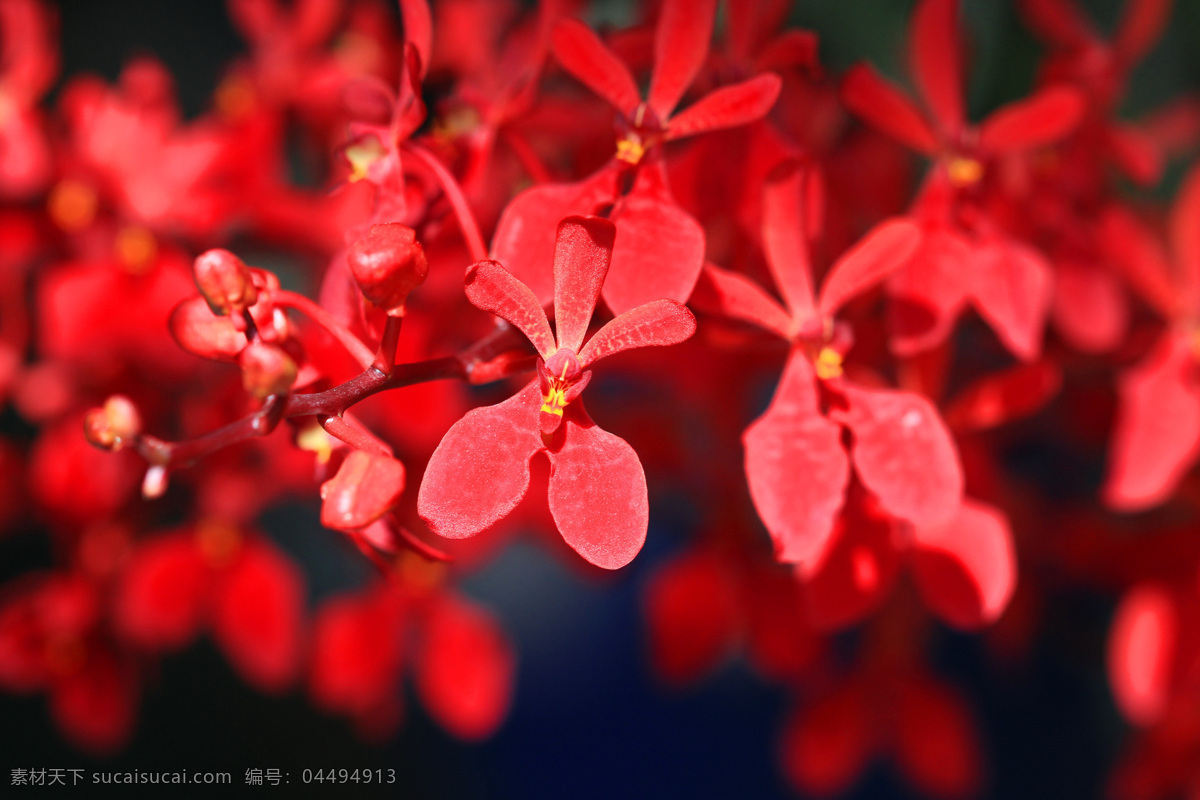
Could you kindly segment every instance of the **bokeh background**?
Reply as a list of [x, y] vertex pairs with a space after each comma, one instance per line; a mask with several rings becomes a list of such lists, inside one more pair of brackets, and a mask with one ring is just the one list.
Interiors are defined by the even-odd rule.
[[[218, 770], [231, 772], [239, 794], [247, 768], [278, 768], [291, 775], [287, 794], [298, 792], [302, 769], [395, 769], [396, 783], [388, 786], [309, 787], [307, 792], [352, 797], [454, 798], [793, 798], [779, 767], [777, 743], [791, 700], [785, 692], [760, 682], [736, 659], [699, 685], [680, 690], [664, 688], [650, 670], [641, 603], [648, 577], [696, 533], [685, 497], [672, 506], [655, 506], [647, 546], [631, 567], [603, 579], [579, 573], [534, 544], [517, 543], [466, 580], [463, 590], [498, 611], [520, 654], [516, 693], [509, 718], [496, 735], [482, 744], [464, 745], [446, 734], [412, 701], [400, 735], [383, 745], [363, 745], [344, 722], [311, 709], [300, 690], [276, 699], [247, 689], [212, 646], [203, 641], [182, 654], [167, 657], [145, 688], [133, 745], [114, 758], [95, 762], [65, 746], [50, 724], [43, 697], [0, 697], [0, 751], [5, 768], [78, 768], [112, 770]], [[1045, 629], [1029, 661], [1006, 665], [988, 656], [979, 637], [939, 632], [934, 665], [970, 695], [990, 757], [988, 798], [1096, 798], [1126, 733], [1109, 694], [1102, 665], [1113, 600], [1067, 589], [1047, 599]], [[129, 56], [146, 52], [162, 60], [174, 75], [186, 114], [201, 112], [227, 61], [244, 48], [218, 0], [60, 1], [63, 77], [91, 71], [113, 81]], [[837, 71], [865, 57], [893, 76], [900, 76], [900, 43], [911, 3], [904, 0], [797, 0], [792, 22], [819, 32], [823, 62]], [[1038, 46], [1018, 22], [1010, 0], [964, 0], [973, 49], [970, 106], [973, 118], [1026, 92], [1032, 81]], [[311, 602], [364, 582], [369, 565], [319, 525], [317, 497], [266, 513], [262, 526], [307, 572]], [[1160, 44], [1135, 72], [1126, 111], [1133, 117], [1184, 91], [1200, 91], [1200, 1], [1177, 0], [1172, 25]], [[1013, 466], [1068, 492], [1095, 491], [1102, 465], [1034, 445], [1012, 452]], [[0, 582], [52, 562], [45, 537], [28, 527], [0, 539]], [[886, 798], [911, 796], [881, 763], [861, 782], [852, 797]], [[628, 20], [631, 2], [596, 3], [593, 22]], [[1120, 7], [1118, 0], [1084, 0], [1096, 19], [1111, 26]], [[0, 418], [6, 432], [18, 437], [31, 433], [10, 408]], [[1171, 173], [1158, 190], [1169, 197], [1180, 175]], [[283, 794], [284, 790], [261, 786], [254, 793]]]

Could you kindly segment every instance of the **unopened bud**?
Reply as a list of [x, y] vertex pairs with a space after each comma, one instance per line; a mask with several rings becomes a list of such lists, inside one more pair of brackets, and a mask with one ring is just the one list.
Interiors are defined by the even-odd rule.
[[243, 383], [245, 390], [261, 400], [269, 396], [287, 393], [295, 382], [297, 375], [297, 364], [281, 347], [259, 341], [255, 341], [244, 348], [239, 356], [243, 377]]
[[194, 263], [194, 275], [197, 286], [214, 313], [221, 316], [231, 313], [239, 313], [255, 303], [257, 299], [257, 292], [248, 267], [235, 254], [223, 249], [212, 249], [198, 256]]
[[368, 232], [353, 243], [347, 256], [348, 264], [365, 297], [371, 302], [393, 316], [402, 316], [407, 296], [426, 279], [428, 268], [426, 257], [411, 228], [398, 223], [372, 225]]
[[320, 493], [323, 501], [321, 515], [322, 524], [332, 529], [348, 531], [364, 528], [379, 519], [397, 503], [405, 486], [405, 472], [402, 462], [390, 457], [356, 450], [349, 454], [334, 477], [322, 484]]
[[231, 361], [235, 360], [247, 344], [247, 338], [233, 323], [233, 318], [214, 315], [202, 297], [192, 297], [181, 302], [173, 311], [169, 321], [169, 329], [176, 342], [183, 350], [203, 358]]
[[142, 495], [146, 500], [156, 499], [162, 496], [168, 487], [169, 474], [165, 466], [158, 465], [150, 467], [145, 474], [142, 486]]
[[102, 449], [115, 452], [119, 450], [131, 441], [140, 431], [141, 426], [140, 417], [134, 404], [126, 397], [115, 395], [109, 398], [102, 407], [90, 410], [85, 419], [85, 436], [90, 443]]

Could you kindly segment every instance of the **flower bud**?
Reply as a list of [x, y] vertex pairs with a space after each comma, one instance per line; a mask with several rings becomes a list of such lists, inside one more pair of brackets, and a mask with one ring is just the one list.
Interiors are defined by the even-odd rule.
[[131, 441], [140, 431], [141, 426], [140, 417], [135, 406], [128, 398], [118, 395], [109, 397], [103, 407], [92, 409], [86, 416], [84, 426], [85, 438], [98, 448], [114, 452], [119, 450]]
[[411, 228], [398, 223], [372, 225], [368, 232], [353, 243], [347, 255], [348, 264], [365, 297], [371, 302], [393, 316], [401, 316], [408, 294], [424, 281], [428, 270], [426, 257]]
[[295, 382], [297, 375], [297, 366], [293, 359], [279, 346], [256, 341], [244, 347], [239, 356], [239, 362], [242, 368], [243, 385], [247, 392], [260, 399], [274, 395], [287, 393]]
[[199, 357], [218, 360], [234, 361], [247, 344], [246, 336], [233, 325], [230, 317], [215, 316], [202, 297], [193, 297], [181, 302], [173, 311], [169, 320], [169, 329], [177, 344], [184, 350]]
[[150, 500], [159, 498], [167, 491], [169, 480], [169, 475], [166, 467], [159, 465], [149, 467], [145, 474], [142, 485], [142, 494], [144, 499]]
[[322, 524], [332, 529], [348, 531], [364, 528], [379, 519], [397, 503], [405, 486], [405, 472], [402, 462], [390, 457], [356, 450], [349, 454], [334, 477], [322, 484], [320, 493], [323, 501], [321, 513]]
[[197, 286], [215, 315], [223, 316], [232, 312], [239, 313], [255, 303], [257, 299], [257, 292], [248, 267], [235, 254], [223, 249], [212, 249], [198, 256], [194, 263], [194, 275]]

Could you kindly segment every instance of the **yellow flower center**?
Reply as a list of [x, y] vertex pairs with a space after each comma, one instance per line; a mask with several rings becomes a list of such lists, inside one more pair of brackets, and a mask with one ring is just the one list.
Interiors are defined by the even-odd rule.
[[344, 151], [351, 168], [350, 182], [356, 182], [366, 178], [370, 167], [385, 155], [386, 151], [382, 143], [376, 137], [369, 136], [348, 146]]
[[137, 225], [130, 225], [122, 228], [118, 231], [114, 245], [115, 252], [118, 259], [128, 272], [135, 275], [143, 274], [150, 268], [157, 254], [157, 244], [153, 233], [143, 226]]
[[843, 373], [842, 365], [843, 356], [831, 347], [823, 347], [819, 352], [815, 360], [815, 368], [818, 378], [822, 380], [828, 380], [840, 377]]
[[645, 154], [645, 146], [635, 134], [630, 134], [617, 141], [617, 158], [622, 161], [631, 165], [637, 165]]
[[947, 164], [947, 172], [952, 183], [961, 188], [972, 186], [982, 180], [984, 168], [981, 162], [974, 158], [961, 156], [957, 156], [950, 159]]
[[568, 360], [564, 360], [560, 374], [556, 376], [551, 376], [549, 380], [549, 387], [547, 393], [543, 395], [543, 403], [541, 407], [541, 411], [561, 417], [565, 406], [569, 404], [566, 394], [574, 380], [568, 380], [567, 376], [574, 365]]
[[72, 232], [78, 231], [90, 225], [95, 217], [98, 204], [97, 194], [89, 185], [68, 178], [59, 182], [52, 190], [47, 202], [49, 215], [61, 230]]

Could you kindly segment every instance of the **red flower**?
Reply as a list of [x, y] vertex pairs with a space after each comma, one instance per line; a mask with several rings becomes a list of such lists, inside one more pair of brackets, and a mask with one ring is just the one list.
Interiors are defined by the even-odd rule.
[[404, 218], [406, 209], [402, 164], [401, 147], [421, 125], [427, 115], [420, 91], [422, 64], [416, 48], [410, 44], [405, 48], [398, 94], [379, 78], [365, 77], [347, 85], [346, 101], [355, 120], [349, 127], [351, 139], [342, 152], [350, 168], [350, 181], [366, 179], [380, 188], [376, 218], [387, 221]]
[[925, 114], [904, 94], [864, 64], [853, 69], [844, 80], [843, 99], [850, 110], [890, 136], [916, 150], [939, 159], [914, 210], [927, 232], [920, 255], [892, 281], [895, 350], [909, 354], [938, 345], [946, 338], [967, 302], [972, 303], [1014, 355], [1032, 361], [1040, 349], [1042, 327], [1051, 302], [1051, 274], [1041, 255], [1011, 238], [997, 219], [993, 186], [984, 181], [997, 161], [1021, 155], [1064, 139], [1081, 121], [1086, 105], [1081, 91], [1064, 85], [1046, 87], [1028, 98], [998, 109], [976, 127], [967, 122], [963, 105], [963, 63], [957, 27], [957, 0], [923, 0], [914, 11], [910, 33], [913, 75], [929, 113]]
[[302, 578], [294, 564], [267, 540], [256, 536], [244, 536], [225, 523], [211, 521], [197, 526], [196, 535], [174, 534], [147, 540], [130, 559], [114, 600], [114, 615], [118, 630], [130, 642], [151, 651], [169, 651], [189, 644], [203, 626], [210, 625], [214, 638], [236, 669], [248, 683], [265, 692], [281, 692], [291, 684], [299, 669], [304, 626]]
[[942, 798], [968, 797], [976, 793], [983, 774], [983, 758], [976, 726], [967, 703], [951, 686], [910, 667], [897, 676], [858, 675], [793, 714], [783, 739], [784, 767], [792, 783], [808, 795], [835, 795], [850, 789], [875, 757], [889, 754], [907, 781], [924, 795]]
[[[818, 295], [813, 293], [801, 192], [813, 193], [806, 171], [791, 167], [768, 185], [764, 209], [764, 239], [768, 265], [783, 294], [786, 309], [754, 284], [739, 275], [709, 266], [703, 298], [725, 313], [772, 331], [792, 344], [780, 384], [768, 410], [744, 432], [745, 469], [755, 507], [774, 540], [779, 558], [811, 570], [819, 566], [830, 544], [836, 518], [844, 503], [851, 456], [858, 476], [888, 513], [921, 526], [945, 522], [958, 509], [962, 491], [962, 474], [954, 444], [932, 404], [913, 393], [868, 389], [841, 378], [841, 361], [849, 346], [850, 330], [832, 319], [844, 302], [879, 283], [909, 260], [921, 239], [914, 225], [900, 220], [883, 223], [833, 265]], [[842, 442], [843, 427], [855, 436], [849, 457]]]
[[133, 732], [139, 693], [132, 664], [115, 651], [104, 630], [99, 589], [77, 573], [54, 572], [29, 577], [24, 584], [12, 585], [0, 608], [0, 690], [23, 693], [45, 690], [49, 696], [51, 713], [56, 725], [73, 745], [94, 754], [109, 754], [126, 744]]
[[313, 702], [324, 710], [348, 716], [364, 738], [380, 739], [393, 733], [402, 716], [400, 681], [406, 665], [412, 670], [416, 693], [430, 716], [452, 735], [471, 742], [491, 735], [503, 721], [511, 702], [516, 666], [513, 646], [494, 616], [486, 609], [450, 591], [405, 592], [397, 582], [389, 582], [359, 594], [338, 596], [324, 603], [315, 615], [312, 662], [309, 687]]
[[647, 99], [643, 101], [630, 69], [585, 25], [572, 19], [559, 23], [554, 32], [554, 53], [566, 69], [619, 112], [616, 157], [598, 172], [578, 183], [541, 185], [520, 194], [506, 209], [498, 225], [492, 248], [499, 259], [512, 264], [539, 299], [548, 300], [552, 290], [549, 230], [565, 215], [596, 213], [601, 207], [612, 206], [610, 217], [623, 233], [614, 252], [612, 276], [603, 289], [605, 303], [617, 314], [663, 297], [686, 302], [704, 264], [704, 231], [672, 198], [660, 154], [662, 143], [715, 130], [740, 126], [764, 117], [781, 90], [779, 77], [767, 72], [740, 83], [714, 90], [675, 116], [671, 116], [706, 59], [714, 19], [715, 0], [699, 3], [671, 0], [663, 5], [655, 40], [655, 59]]
[[3, 0], [0, 4], [0, 52], [2, 59], [0, 70], [0, 148], [0, 195], [7, 200], [27, 200], [45, 188], [54, 173], [54, 159], [44, 128], [44, 118], [36, 104], [54, 82], [58, 67], [55, 17], [51, 8], [36, 0]]
[[676, 301], [660, 300], [632, 309], [604, 325], [586, 344], [582, 344], [611, 260], [616, 229], [607, 219], [572, 217], [559, 224], [555, 260], [555, 335], [533, 292], [494, 261], [481, 261], [468, 268], [465, 291], [472, 303], [509, 321], [528, 337], [539, 353], [538, 377], [515, 396], [498, 405], [470, 412], [448, 431], [431, 458], [418, 497], [418, 512], [434, 531], [449, 538], [465, 538], [481, 532], [511, 512], [528, 490], [531, 458], [542, 451], [550, 459], [549, 505], [557, 526], [567, 543], [589, 562], [612, 570], [628, 563], [642, 547], [648, 526], [647, 488], [639, 458], [625, 441], [596, 427], [579, 398], [591, 377], [590, 366], [600, 359], [636, 347], [674, 344], [690, 337], [696, 327], [691, 313]]
[[1200, 323], [1200, 167], [1192, 169], [1175, 203], [1169, 227], [1177, 268], [1173, 273], [1156, 239], [1131, 216], [1114, 210], [1103, 220], [1106, 245], [1125, 269], [1132, 284], [1158, 312], [1171, 321], [1169, 327], [1143, 363], [1121, 375], [1118, 385], [1120, 403], [1108, 479], [1103, 492], [1108, 505], [1124, 510], [1140, 510], [1165, 501], [1200, 455], [1200, 359], [1197, 355], [1196, 330]]
[[1074, 0], [1022, 0], [1017, 5], [1030, 28], [1045, 42], [1048, 51], [1039, 70], [1046, 80], [1072, 82], [1088, 93], [1091, 109], [1084, 128], [1088, 142], [1094, 153], [1112, 162], [1132, 179], [1147, 186], [1160, 180], [1168, 148], [1162, 136], [1156, 136], [1149, 125], [1132, 125], [1113, 118], [1125, 96], [1130, 74], [1159, 38], [1169, 22], [1172, 2], [1168, 0], [1127, 0], [1118, 23], [1107, 41]]
[[818, 630], [834, 630], [852, 625], [878, 610], [890, 594], [906, 562], [912, 578], [927, 608], [947, 625], [962, 630], [976, 630], [996, 622], [1008, 607], [1017, 583], [1017, 560], [1012, 534], [1004, 515], [992, 506], [964, 497], [955, 514], [937, 524], [907, 525], [892, 520], [859, 491], [852, 491], [837, 522], [824, 558], [814, 571], [797, 568], [810, 621]]
[[805, 618], [799, 586], [789, 571], [767, 557], [750, 559], [736, 551], [701, 544], [663, 565], [647, 583], [644, 604], [651, 660], [658, 676], [668, 684], [680, 685], [699, 679], [740, 647], [751, 666], [766, 680], [790, 682], [820, 666], [825, 644]]

